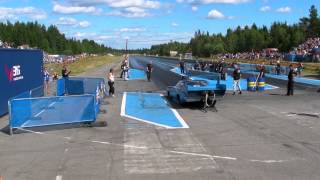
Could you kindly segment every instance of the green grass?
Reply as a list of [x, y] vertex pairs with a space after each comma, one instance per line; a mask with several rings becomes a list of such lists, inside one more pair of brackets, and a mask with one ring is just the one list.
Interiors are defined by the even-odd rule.
[[[69, 75], [77, 75], [96, 68], [103, 65], [119, 61], [121, 61], [121, 57], [117, 56], [112, 57], [110, 56], [98, 56], [96, 57], [92, 57], [84, 58], [73, 63], [70, 63], [66, 64], [69, 70], [71, 70], [71, 74]], [[52, 73], [57, 72], [59, 76], [61, 75], [61, 71], [63, 66], [63, 64], [59, 63], [49, 63], [51, 64], [46, 64], [45, 67], [49, 70], [50, 74], [54, 74]]]

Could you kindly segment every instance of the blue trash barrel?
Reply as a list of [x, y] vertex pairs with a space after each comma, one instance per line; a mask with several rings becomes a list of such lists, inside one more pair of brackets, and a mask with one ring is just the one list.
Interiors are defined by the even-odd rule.
[[256, 78], [254, 77], [249, 77], [247, 80], [247, 90], [253, 92], [257, 91], [256, 90]]
[[258, 90], [260, 91], [264, 91], [265, 89], [265, 78], [259, 78], [258, 81]]

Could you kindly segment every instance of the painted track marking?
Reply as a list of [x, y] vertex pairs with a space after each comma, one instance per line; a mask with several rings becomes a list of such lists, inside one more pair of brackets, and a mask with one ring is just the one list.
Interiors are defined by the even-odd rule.
[[[196, 156], [209, 158], [227, 160], [234, 161], [238, 160], [242, 160], [251, 162], [256, 163], [265, 163], [269, 164], [280, 163], [288, 162], [294, 160], [254, 160], [256, 159], [251, 160], [247, 160], [234, 157], [221, 156], [206, 154], [196, 153], [180, 151], [169, 150], [163, 149], [162, 148], [160, 149], [171, 153], [188, 155], [192, 156]], [[99, 141], [93, 140], [91, 141], [86, 141], [87, 142], [96, 143], [100, 144], [117, 146], [122, 147], [137, 149], [143, 149], [148, 150], [155, 149], [157, 148], [150, 148], [143, 146], [136, 146], [121, 144], [111, 143], [113, 142]], [[21, 130], [35, 134], [46, 136], [49, 136], [61, 139], [65, 139], [70, 140], [73, 138], [69, 137], [62, 137], [58, 135], [54, 134], [48, 134], [20, 128], [20, 130]], [[85, 142], [84, 141], [80, 141], [83, 142]]]

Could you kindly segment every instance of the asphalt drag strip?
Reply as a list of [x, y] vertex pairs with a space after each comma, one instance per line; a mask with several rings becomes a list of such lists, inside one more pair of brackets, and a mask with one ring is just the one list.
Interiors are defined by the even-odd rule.
[[[169, 105], [177, 111], [189, 128], [170, 129], [130, 118], [121, 116], [121, 109], [124, 93], [148, 93], [165, 94], [165, 90], [168, 85], [173, 85], [182, 78], [169, 70], [178, 64], [170, 60], [161, 62], [147, 57], [131, 57], [130, 64], [136, 64], [138, 69], [143, 69], [148, 62], [153, 61], [154, 70], [151, 83], [143, 79], [128, 81], [117, 78], [115, 85], [116, 93], [114, 98], [109, 97], [104, 100], [101, 107], [107, 113], [98, 115], [98, 122], [106, 122], [107, 126], [95, 127], [51, 128], [41, 129], [28, 129], [21, 133], [10, 136], [4, 132], [0, 133], [0, 175], [6, 180], [32, 180], [36, 179], [83, 180], [91, 179], [96, 180], [106, 179], [110, 180], [143, 179], [153, 180], [160, 179], [174, 180], [183, 179], [187, 180], [202, 179], [238, 179], [242, 180], [255, 179], [298, 180], [305, 179], [318, 180], [320, 176], [319, 168], [320, 164], [320, 122], [318, 117], [320, 106], [319, 94], [300, 89], [294, 97], [283, 96], [285, 90], [283, 86], [268, 93], [246, 93], [234, 96], [228, 94], [217, 103], [218, 112], [210, 112], [204, 113], [194, 105], [181, 106], [169, 101]], [[85, 75], [104, 77], [109, 68], [103, 67]], [[0, 122], [0, 130], [8, 125], [7, 117], [3, 117]], [[163, 116], [159, 112], [151, 116]], [[121, 76], [118, 69], [115, 76]], [[161, 104], [156, 108], [164, 108]]]

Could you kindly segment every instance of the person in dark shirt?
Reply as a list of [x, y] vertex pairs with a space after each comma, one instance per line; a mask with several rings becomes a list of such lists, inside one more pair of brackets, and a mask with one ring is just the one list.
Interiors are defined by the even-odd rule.
[[[66, 66], [67, 65], [64, 65], [62, 71], [62, 77], [64, 80], [66, 84], [67, 84], [69, 76], [69, 74], [72, 72], [68, 70]], [[65, 86], [65, 90], [64, 94], [67, 95], [68, 95], [68, 90], [67, 86]]]
[[259, 67], [259, 71], [258, 80], [260, 78], [264, 78], [265, 77], [266, 69], [265, 71], [265, 66], [263, 65], [261, 65], [260, 69]]
[[300, 77], [302, 74], [303, 68], [303, 64], [301, 62], [298, 64], [297, 71], [297, 75]]
[[153, 70], [152, 64], [150, 63], [148, 63], [146, 69], [147, 78], [150, 83], [151, 80], [151, 74]]
[[233, 95], [235, 95], [237, 90], [239, 91], [239, 94], [242, 94], [240, 83], [241, 75], [240, 69], [238, 66], [233, 72], [233, 80], [234, 78], [233, 85], [233, 91], [234, 89]]
[[298, 74], [295, 72], [292, 64], [290, 64], [289, 67], [288, 81], [287, 90], [287, 96], [293, 96], [294, 90], [294, 76]]
[[184, 74], [185, 72], [185, 65], [184, 61], [181, 60], [179, 64], [180, 66], [181, 74]]
[[53, 80], [58, 80], [59, 78], [59, 77], [57, 72], [54, 72], [53, 76]]
[[70, 72], [64, 64], [62, 71], [62, 77], [64, 78], [68, 78], [70, 73], [71, 73], [71, 70]]
[[120, 78], [123, 78], [123, 76], [125, 73], [125, 69], [128, 63], [127, 55], [124, 60], [122, 62], [121, 67], [121, 71]]
[[279, 75], [280, 75], [281, 71], [281, 66], [280, 62], [277, 62], [276, 69], [276, 74]]

